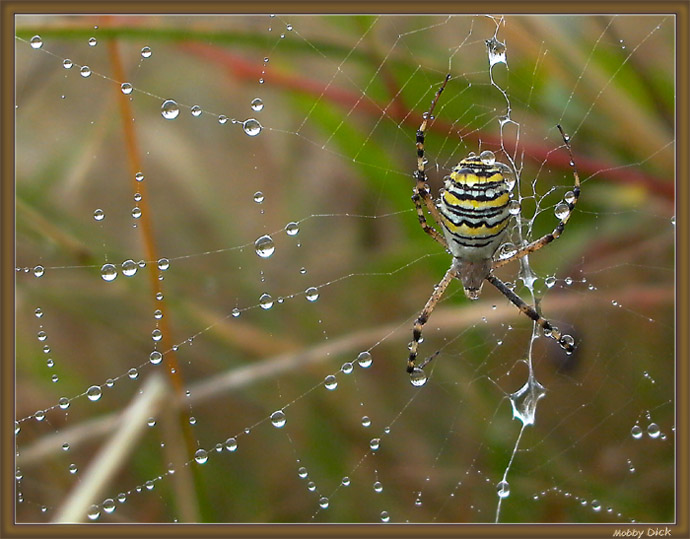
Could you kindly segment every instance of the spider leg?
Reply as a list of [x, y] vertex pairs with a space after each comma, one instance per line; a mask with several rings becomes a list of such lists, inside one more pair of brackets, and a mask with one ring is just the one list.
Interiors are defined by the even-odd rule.
[[442, 279], [435, 288], [433, 292], [422, 311], [416, 320], [413, 326], [413, 339], [409, 345], [410, 354], [408, 359], [407, 372], [410, 373], [414, 370], [418, 346], [421, 340], [423, 327], [427, 322], [433, 310], [447, 288], [452, 279], [458, 276], [454, 264], [446, 273]]
[[511, 290], [499, 279], [492, 274], [489, 274], [486, 279], [494, 286], [527, 316], [539, 325], [544, 330], [544, 334], [556, 340], [565, 351], [569, 354], [573, 352], [575, 347], [572, 337], [568, 335], [564, 335], [547, 320], [542, 317], [533, 307], [527, 304], [516, 294]]
[[579, 199], [581, 185], [579, 175], [573, 157], [572, 150], [570, 145], [569, 138], [564, 132], [561, 126], [557, 125], [570, 156], [570, 165], [572, 169], [574, 178], [574, 186], [571, 192], [566, 194], [565, 203], [568, 209], [567, 213], [552, 232], [538, 239], [519, 249], [512, 256], [494, 262], [493, 269], [498, 268], [516, 259], [518, 259], [538, 250], [560, 237]]
[[429, 110], [424, 114], [422, 122], [416, 134], [417, 162], [417, 169], [414, 173], [414, 177], [416, 182], [412, 199], [416, 207], [420, 225], [424, 231], [446, 248], [447, 245], [442, 235], [428, 224], [423, 212], [422, 201], [430, 214], [437, 224], [441, 222], [439, 213], [429, 192], [425, 170], [425, 157], [424, 150], [425, 134], [428, 122], [431, 118], [439, 98], [445, 87], [451, 75], [448, 74], [441, 86], [437, 91], [433, 99]]

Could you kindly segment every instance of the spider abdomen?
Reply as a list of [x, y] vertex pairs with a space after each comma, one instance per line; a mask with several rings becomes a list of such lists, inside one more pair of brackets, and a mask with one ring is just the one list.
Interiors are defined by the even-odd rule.
[[444, 233], [449, 249], [455, 258], [467, 261], [478, 261], [491, 259], [503, 240], [511, 214], [508, 209], [510, 198], [510, 180], [512, 172], [508, 166], [494, 161], [492, 152], [484, 152], [478, 157], [472, 154], [461, 161], [445, 179], [445, 187], [440, 199], [439, 209]]

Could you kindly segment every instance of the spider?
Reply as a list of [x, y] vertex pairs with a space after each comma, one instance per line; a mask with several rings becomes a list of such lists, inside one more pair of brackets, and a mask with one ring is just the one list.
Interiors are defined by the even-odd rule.
[[[412, 197], [422, 229], [454, 256], [451, 266], [436, 287], [414, 324], [407, 369], [408, 374], [424, 367], [432, 358], [427, 359], [420, 367], [415, 367], [418, 347], [422, 339], [422, 331], [436, 305], [453, 279], [458, 279], [462, 282], [466, 296], [472, 300], [478, 300], [484, 280], [488, 281], [523, 313], [541, 327], [545, 335], [555, 339], [569, 355], [574, 349], [574, 339], [569, 335], [564, 335], [535, 309], [524, 301], [492, 273], [494, 269], [538, 250], [560, 237], [580, 195], [580, 179], [575, 165], [569, 140], [560, 125], [557, 125], [569, 154], [574, 178], [574, 188], [563, 197], [567, 211], [556, 211], [560, 221], [552, 232], [518, 249], [508, 257], [494, 260], [494, 256], [505, 237], [511, 215], [511, 191], [516, 182], [511, 167], [496, 161], [493, 152], [484, 151], [478, 156], [472, 153], [452, 169], [452, 173], [444, 178], [444, 185], [438, 201], [433, 200], [427, 183], [424, 146], [426, 129], [440, 96], [452, 75], [448, 74], [432, 100], [431, 105], [416, 134], [417, 168], [413, 175], [416, 182]], [[442, 229], [443, 235], [427, 223], [424, 208]]]

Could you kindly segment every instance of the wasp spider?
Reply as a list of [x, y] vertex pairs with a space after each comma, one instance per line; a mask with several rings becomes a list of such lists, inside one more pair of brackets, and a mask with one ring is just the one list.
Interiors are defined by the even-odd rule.
[[[570, 155], [570, 163], [574, 178], [574, 188], [566, 194], [557, 212], [560, 221], [552, 232], [518, 249], [508, 257], [494, 260], [494, 255], [505, 238], [512, 210], [516, 204], [511, 198], [511, 191], [516, 182], [511, 167], [496, 161], [493, 152], [485, 151], [478, 156], [472, 153], [453, 168], [451, 174], [445, 177], [439, 200], [435, 202], [430, 193], [426, 177], [424, 146], [426, 129], [439, 98], [450, 78], [449, 73], [438, 90], [416, 134], [417, 170], [413, 173], [416, 183], [412, 197], [422, 229], [454, 256], [451, 266], [433, 292], [414, 324], [407, 369], [408, 373], [413, 373], [423, 327], [451, 281], [455, 278], [462, 282], [466, 296], [473, 300], [478, 299], [484, 279], [493, 285], [526, 315], [539, 325], [546, 335], [556, 340], [568, 354], [575, 350], [572, 336], [562, 334], [533, 307], [526, 303], [493, 274], [492, 270], [540, 249], [560, 237], [580, 195], [580, 180], [572, 155], [569, 139], [558, 124], [566, 148]], [[443, 235], [427, 223], [425, 209], [442, 229]], [[423, 368], [429, 359], [418, 368]]]

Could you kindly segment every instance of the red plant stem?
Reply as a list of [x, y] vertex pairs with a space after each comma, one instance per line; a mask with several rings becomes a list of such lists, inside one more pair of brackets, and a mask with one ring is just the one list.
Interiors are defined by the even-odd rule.
[[[646, 174], [633, 166], [622, 166], [584, 156], [577, 155], [577, 167], [583, 178], [594, 175], [616, 183], [642, 186], [648, 193], [673, 203], [675, 199], [675, 186], [673, 182]], [[280, 71], [273, 67], [269, 75], [271, 84], [313, 96], [320, 97], [349, 109], [356, 107], [359, 112], [380, 115], [387, 106], [343, 89], [301, 76], [294, 76]], [[183, 50], [221, 65], [236, 79], [247, 80], [257, 80], [262, 76], [267, 77], [261, 72], [266, 69], [262, 64], [250, 62], [239, 56], [213, 46], [200, 43], [189, 43], [182, 46]], [[570, 169], [568, 152], [554, 152], [552, 148], [536, 144], [522, 143], [521, 146], [527, 156], [538, 162], [548, 161], [554, 166], [565, 169]], [[398, 100], [394, 106], [388, 106], [387, 115], [393, 120], [416, 129], [422, 121], [422, 112], [408, 112], [401, 108]], [[488, 146], [501, 147], [501, 138], [485, 133], [474, 132], [466, 135], [470, 140], [480, 141]], [[433, 123], [439, 131], [449, 132], [456, 128], [441, 119], [435, 119]]]

